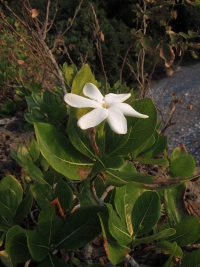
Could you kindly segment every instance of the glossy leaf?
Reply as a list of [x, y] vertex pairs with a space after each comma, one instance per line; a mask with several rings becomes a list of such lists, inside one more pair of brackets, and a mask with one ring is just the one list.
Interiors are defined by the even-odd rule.
[[53, 192], [51, 186], [48, 184], [42, 184], [38, 182], [36, 182], [32, 185], [31, 186], [31, 191], [34, 198], [38, 204], [41, 208], [45, 206], [50, 203], [53, 199]]
[[34, 139], [30, 142], [29, 146], [29, 150], [30, 154], [33, 159], [34, 163], [37, 159], [38, 160], [40, 153], [39, 146], [38, 148], [38, 144]]
[[31, 256], [28, 249], [27, 242], [26, 233], [27, 231], [17, 225], [15, 225], [9, 229], [6, 236], [6, 240], [5, 245], [6, 251], [14, 263], [20, 263], [25, 262], [30, 259], [31, 259]]
[[176, 224], [178, 223], [187, 216], [185, 207], [183, 201], [183, 195], [185, 190], [185, 186], [186, 185], [182, 184], [181, 185], [174, 187], [169, 188], [164, 190], [164, 198], [165, 208], [167, 215], [169, 219], [172, 224]]
[[119, 245], [116, 241], [112, 236], [109, 231], [108, 226], [108, 218], [105, 214], [101, 213], [99, 213], [100, 223], [101, 221], [102, 233], [104, 241], [104, 247], [108, 258], [113, 265], [116, 265], [124, 260], [126, 255], [129, 253], [130, 250], [131, 249], [125, 246]]
[[174, 148], [170, 156], [170, 160], [172, 161], [178, 158], [179, 158], [183, 157], [188, 156], [188, 152], [186, 150], [185, 146], [179, 146], [175, 148]]
[[17, 223], [15, 222], [20, 222], [22, 220], [27, 216], [30, 211], [32, 207], [32, 202], [33, 200], [32, 195], [30, 190], [26, 195], [22, 201], [19, 205], [17, 209], [16, 214], [14, 218], [14, 222]]
[[165, 136], [159, 135], [158, 140], [154, 147], [153, 148], [152, 157], [154, 157], [159, 155], [166, 149], [167, 145], [167, 136]]
[[48, 243], [48, 240], [41, 235], [40, 233], [31, 231], [27, 231], [26, 235], [27, 237], [27, 242], [29, 250], [30, 253], [32, 258], [37, 261], [41, 261], [41, 260], [45, 259], [48, 254], [50, 250], [47, 243]]
[[42, 172], [32, 161], [27, 158], [23, 157], [23, 165], [26, 170], [33, 181], [38, 181], [42, 183], [45, 183], [44, 176]]
[[71, 188], [69, 186], [66, 181], [62, 180], [58, 180], [60, 181], [56, 184], [55, 193], [55, 197], [58, 197], [59, 201], [60, 204], [64, 212], [65, 211], [69, 210], [68, 211], [72, 208], [73, 200], [73, 192]]
[[66, 62], [63, 65], [63, 71], [65, 80], [68, 86], [71, 87], [74, 76], [76, 72], [76, 69], [74, 65], [70, 65], [68, 66]]
[[7, 267], [14, 267], [14, 264], [13, 264], [11, 259], [5, 250], [1, 250], [3, 251], [0, 251], [0, 258], [2, 263]]
[[190, 252], [186, 253], [183, 258], [181, 262], [181, 266], [179, 267], [200, 267], [200, 249], [197, 249], [197, 250]]
[[[8, 232], [7, 231], [10, 227], [10, 223], [7, 217], [6, 219], [5, 216], [1, 216], [0, 214], [0, 231], [4, 232]], [[2, 242], [1, 240], [0, 244]]]
[[143, 164], [155, 165], [164, 166], [162, 167], [167, 167], [169, 164], [168, 160], [165, 158], [151, 159], [153, 158], [135, 158], [134, 160], [139, 162]]
[[193, 216], [186, 218], [182, 221], [176, 225], [175, 224], [174, 228], [176, 231], [175, 235], [174, 235], [169, 238], [168, 239], [169, 242], [177, 242], [178, 246], [182, 247], [193, 243], [199, 238], [200, 234], [200, 223], [197, 217], [191, 217]]
[[147, 188], [143, 185], [146, 184], [151, 184], [152, 180], [156, 177], [154, 177], [150, 175], [139, 173], [122, 171], [118, 170], [108, 169], [104, 172], [104, 179], [110, 184], [116, 186], [123, 186], [129, 183], [133, 183], [134, 185], [139, 187], [142, 188]]
[[68, 249], [77, 249], [85, 245], [93, 239], [99, 234], [100, 234], [101, 230], [99, 219], [97, 215], [97, 213], [104, 210], [104, 207], [100, 206], [93, 206], [87, 205], [89, 206], [82, 207], [78, 209], [67, 218], [61, 229], [57, 232], [55, 245], [59, 249], [63, 248]]
[[71, 267], [71, 264], [68, 264], [60, 259], [56, 256], [52, 254], [48, 254], [46, 258], [37, 265], [37, 267]]
[[[94, 148], [92, 147], [91, 140], [89, 139], [89, 135], [88, 133], [77, 126], [77, 119], [72, 114], [69, 119], [67, 129], [68, 134], [71, 141], [75, 148], [83, 154], [92, 159], [94, 159], [94, 153], [95, 155]], [[72, 110], [72, 108], [69, 109]]]
[[17, 197], [17, 201], [18, 205], [22, 200], [23, 196], [23, 190], [21, 185], [18, 180], [11, 175], [4, 177], [0, 182], [0, 195], [2, 195], [4, 191], [8, 189], [8, 190], [12, 189], [15, 193]]
[[92, 73], [90, 68], [88, 64], [85, 64], [79, 71], [76, 75], [74, 79], [72, 84], [72, 88], [71, 92], [74, 94], [82, 95], [81, 94], [82, 90], [85, 84], [88, 82], [95, 84], [96, 84], [96, 82], [93, 74]]
[[1, 191], [0, 198], [0, 215], [6, 218], [10, 221], [12, 221], [16, 213], [18, 205], [18, 198], [15, 192], [11, 189], [7, 189], [3, 191]]
[[[131, 127], [131, 131], [129, 137], [122, 147], [115, 152], [119, 154], [124, 155], [125, 155], [134, 151], [146, 142], [153, 134], [155, 130], [157, 122], [157, 111], [152, 101], [152, 100], [147, 98], [147, 99], [140, 100], [136, 101], [131, 104], [134, 109], [143, 114], [149, 115], [149, 118], [145, 119], [140, 119], [131, 117], [127, 117], [128, 125], [128, 127]], [[115, 146], [115, 141], [114, 144]]]
[[136, 246], [142, 243], [148, 243], [161, 239], [166, 238], [175, 234], [176, 231], [172, 228], [167, 228], [169, 229], [166, 229], [162, 231], [155, 234], [151, 235], [141, 238], [134, 239], [132, 243], [133, 246]]
[[115, 212], [112, 207], [112, 205], [107, 203], [106, 205], [108, 209], [109, 216], [108, 221], [108, 226], [110, 234], [116, 239], [119, 245], [126, 246], [133, 240], [128, 232], [126, 225], [118, 216]]
[[136, 201], [133, 207], [132, 212], [132, 217], [131, 215], [132, 220], [133, 232], [134, 236], [140, 236], [148, 232], [152, 229], [159, 219], [161, 214], [161, 205], [159, 195], [155, 192], [147, 191], [142, 194]]
[[39, 215], [38, 220], [38, 233], [42, 236], [43, 236], [46, 241], [46, 244], [50, 246], [53, 241], [56, 234], [62, 224], [62, 219], [58, 217], [57, 213], [56, 212], [56, 208], [53, 206], [48, 205], [42, 209]]
[[174, 253], [174, 256], [178, 258], [182, 258], [183, 256], [183, 252], [179, 246], [177, 246], [175, 252], [172, 250], [174, 250], [173, 245], [173, 244], [165, 240], [164, 240], [160, 242], [156, 245], [157, 249], [158, 249], [165, 253], [166, 254], [172, 254]]
[[138, 197], [142, 194], [145, 190], [137, 188], [133, 184], [129, 184], [122, 187], [118, 187], [117, 186], [114, 200], [115, 206], [115, 207], [122, 221], [125, 223], [130, 234], [131, 236], [133, 233], [133, 232], [131, 220], [131, 214], [133, 206]]
[[155, 143], [156, 142], [156, 138], [152, 135], [143, 145], [139, 147], [137, 151], [137, 155], [143, 155], [148, 152]]
[[43, 123], [34, 123], [38, 143], [42, 154], [53, 168], [57, 171], [70, 179], [75, 180], [80, 180], [81, 176], [77, 173], [80, 168], [90, 168], [93, 164], [82, 157], [82, 155], [77, 151], [75, 149], [67, 139], [63, 136], [58, 133], [55, 127], [49, 124]]
[[177, 248], [177, 244], [178, 243], [174, 242], [172, 244], [172, 252], [170, 256], [166, 262], [165, 263], [163, 267], [171, 267], [172, 265], [173, 258], [175, 255]]
[[194, 158], [190, 155], [183, 157], [181, 157], [177, 158], [171, 161], [170, 165], [170, 169], [169, 171], [171, 176], [174, 177], [188, 177], [192, 175], [194, 173], [196, 165], [195, 162]]

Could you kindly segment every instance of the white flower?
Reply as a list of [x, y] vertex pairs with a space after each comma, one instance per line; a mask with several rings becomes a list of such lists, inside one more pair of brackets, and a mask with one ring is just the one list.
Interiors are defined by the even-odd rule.
[[124, 94], [117, 94], [109, 93], [104, 97], [99, 90], [94, 84], [90, 83], [86, 83], [83, 89], [83, 94], [90, 98], [86, 98], [75, 94], [69, 93], [65, 94], [64, 99], [67, 104], [73, 107], [78, 108], [94, 108], [93, 110], [87, 113], [81, 117], [78, 121], [78, 126], [82, 129], [86, 129], [91, 128], [96, 126], [106, 119], [109, 125], [113, 131], [119, 134], [127, 134], [127, 122], [124, 116], [130, 116], [140, 118], [148, 118], [148, 116], [143, 114], [139, 113], [135, 110], [128, 104], [123, 102], [128, 99], [131, 95], [130, 93]]

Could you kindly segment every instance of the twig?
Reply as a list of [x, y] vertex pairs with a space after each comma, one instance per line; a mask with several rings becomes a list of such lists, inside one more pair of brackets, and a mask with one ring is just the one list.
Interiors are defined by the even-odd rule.
[[127, 256], [126, 254], [125, 262], [132, 267], [140, 267], [140, 265], [135, 261], [133, 257], [132, 257], [128, 254]]
[[161, 129], [161, 134], [165, 134], [164, 133], [167, 129], [168, 128], [172, 125], [176, 123], [172, 123], [172, 119], [174, 115], [179, 103], [180, 103], [180, 100], [175, 98], [172, 103], [171, 111], [170, 112], [166, 122], [165, 123], [164, 127]]
[[81, 0], [79, 3], [79, 4], [74, 13], [74, 15], [69, 24], [68, 24], [66, 29], [62, 32], [61, 37], [63, 37], [69, 30], [72, 26], [74, 22], [81, 7], [83, 0]]
[[51, 1], [49, 0], [48, 0], [47, 4], [46, 13], [46, 17], [44, 22], [43, 31], [43, 40], [45, 40], [46, 39], [47, 29], [49, 18], [49, 13], [50, 5]]
[[30, 265], [31, 261], [32, 260], [29, 260], [25, 262], [24, 267], [28, 267]]
[[108, 93], [107, 82], [107, 75], [105, 70], [103, 58], [102, 51], [101, 43], [102, 39], [101, 40], [102, 33], [100, 29], [99, 23], [97, 17], [94, 7], [91, 2], [90, 4], [94, 18], [94, 24], [93, 22], [94, 28], [94, 33], [95, 43], [97, 50], [98, 55], [101, 65], [101, 66], [105, 81], [105, 92]]
[[133, 42], [128, 48], [123, 59], [122, 65], [120, 71], [120, 87], [122, 84], [122, 79], [123, 71], [127, 58], [130, 51], [133, 46]]
[[97, 195], [95, 187], [95, 181], [97, 177], [96, 175], [90, 182], [90, 189], [92, 194], [94, 198], [97, 203], [100, 203], [100, 201]]
[[99, 201], [100, 204], [104, 204], [103, 203], [108, 194], [111, 190], [116, 189], [114, 188], [116, 187], [111, 185], [107, 187], [105, 191], [100, 198]]

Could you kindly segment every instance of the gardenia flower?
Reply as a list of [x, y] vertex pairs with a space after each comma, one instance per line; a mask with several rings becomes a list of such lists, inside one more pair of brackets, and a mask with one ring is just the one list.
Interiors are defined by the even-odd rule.
[[93, 110], [87, 113], [80, 118], [77, 123], [80, 128], [85, 130], [86, 129], [91, 128], [96, 126], [106, 119], [108, 123], [112, 130], [118, 134], [127, 134], [127, 121], [125, 116], [130, 116], [140, 118], [148, 118], [148, 116], [140, 113], [133, 109], [130, 105], [126, 103], [121, 103], [128, 99], [131, 95], [130, 93], [124, 94], [116, 94], [110, 93], [103, 96], [99, 90], [94, 84], [90, 83], [86, 83], [83, 89], [83, 94], [89, 98], [86, 98], [75, 94], [69, 93], [65, 94], [64, 99], [67, 104], [73, 107], [78, 108], [94, 108]]

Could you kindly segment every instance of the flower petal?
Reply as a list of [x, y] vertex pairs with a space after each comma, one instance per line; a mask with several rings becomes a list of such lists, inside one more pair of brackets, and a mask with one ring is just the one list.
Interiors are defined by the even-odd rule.
[[70, 93], [68, 93], [64, 95], [64, 101], [69, 105], [73, 107], [80, 108], [84, 108], [89, 107], [94, 108], [101, 107], [101, 103], [100, 105], [99, 103], [95, 101], [78, 95]]
[[123, 102], [128, 99], [131, 95], [130, 93], [124, 94], [116, 94], [110, 93], [104, 96], [106, 97], [104, 99], [105, 101], [108, 105], [114, 102], [119, 102], [117, 103], [122, 102]]
[[142, 114], [138, 112], [129, 105], [130, 104], [124, 103], [111, 103], [110, 108], [115, 108], [119, 110], [126, 116], [130, 116], [140, 118], [147, 118], [150, 116]]
[[102, 102], [104, 98], [104, 97], [99, 90], [94, 84], [90, 83], [86, 83], [84, 87], [83, 86], [83, 91], [84, 95], [90, 98], [91, 99], [98, 101], [99, 103], [103, 103]]
[[118, 134], [126, 134], [127, 132], [127, 123], [126, 119], [121, 111], [116, 108], [108, 108], [109, 112], [108, 114], [107, 121], [109, 124], [112, 130]]
[[77, 125], [82, 129], [86, 129], [94, 127], [101, 123], [107, 117], [108, 113], [108, 109], [101, 108], [97, 108], [84, 115], [79, 119]]

